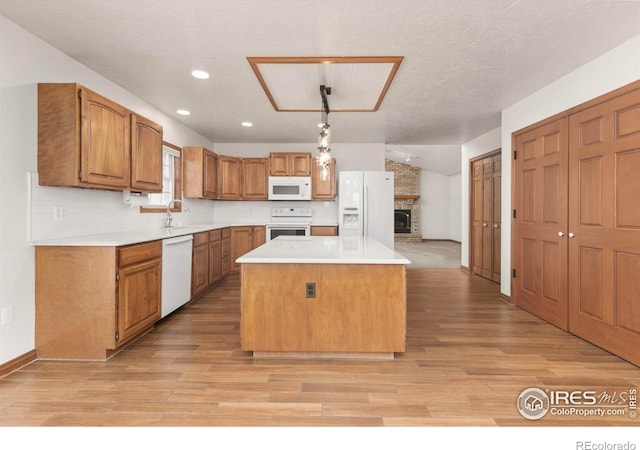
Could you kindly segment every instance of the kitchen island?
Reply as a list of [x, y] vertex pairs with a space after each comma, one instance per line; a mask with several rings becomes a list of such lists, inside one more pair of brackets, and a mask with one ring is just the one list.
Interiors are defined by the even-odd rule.
[[395, 352], [405, 352], [406, 324], [406, 266], [410, 261], [374, 239], [365, 237], [317, 236], [281, 236], [255, 249], [236, 260], [241, 266], [241, 340], [243, 350], [252, 351], [254, 357], [359, 358], [376, 358], [393, 359]]

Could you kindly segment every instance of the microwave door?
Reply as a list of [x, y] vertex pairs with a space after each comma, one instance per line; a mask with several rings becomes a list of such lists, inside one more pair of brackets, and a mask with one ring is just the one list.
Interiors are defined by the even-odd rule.
[[273, 194], [277, 196], [300, 196], [300, 184], [274, 184], [272, 190]]

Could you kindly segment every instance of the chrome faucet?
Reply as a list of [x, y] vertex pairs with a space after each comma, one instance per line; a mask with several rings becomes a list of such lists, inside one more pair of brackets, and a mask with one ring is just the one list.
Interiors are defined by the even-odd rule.
[[188, 208], [186, 204], [183, 200], [179, 199], [173, 199], [168, 203], [166, 213], [164, 228], [171, 228], [174, 226], [172, 225], [173, 217], [171, 212], [171, 208], [176, 205], [174, 203], [178, 202], [182, 203], [184, 208], [185, 212], [188, 212]]

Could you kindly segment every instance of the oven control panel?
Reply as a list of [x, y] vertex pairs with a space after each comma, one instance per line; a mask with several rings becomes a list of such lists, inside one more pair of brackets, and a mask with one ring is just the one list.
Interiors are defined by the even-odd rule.
[[271, 217], [312, 217], [312, 208], [272, 208], [272, 212]]

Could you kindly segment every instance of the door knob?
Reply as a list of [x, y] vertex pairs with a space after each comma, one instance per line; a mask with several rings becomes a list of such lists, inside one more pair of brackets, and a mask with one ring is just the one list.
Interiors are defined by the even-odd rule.
[[575, 236], [574, 233], [569, 232], [571, 233], [568, 234], [569, 238], [573, 238]]
[[558, 236], [561, 237], [565, 236], [564, 235], [564, 234], [561, 230], [559, 233], [558, 231]]

